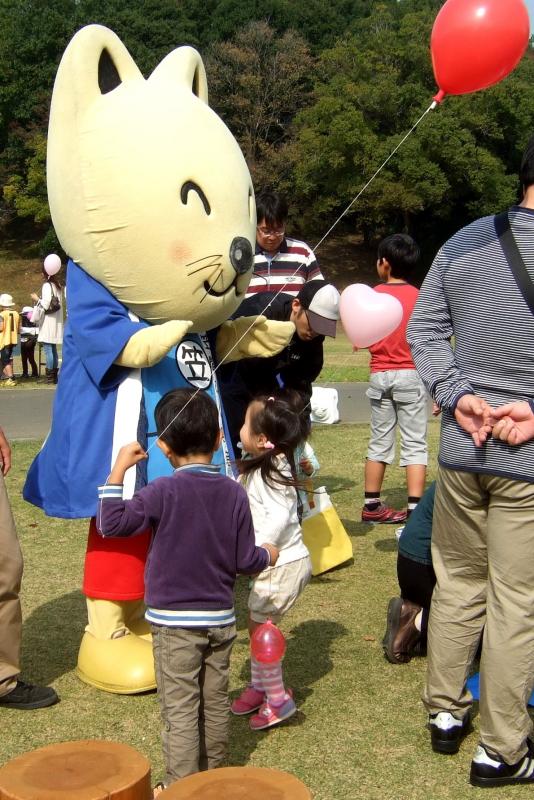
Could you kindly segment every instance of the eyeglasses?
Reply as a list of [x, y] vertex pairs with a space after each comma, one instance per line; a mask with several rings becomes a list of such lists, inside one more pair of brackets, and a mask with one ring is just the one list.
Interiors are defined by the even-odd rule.
[[285, 232], [285, 227], [280, 228], [276, 229], [266, 228], [262, 226], [257, 226], [257, 230], [264, 236], [283, 236]]

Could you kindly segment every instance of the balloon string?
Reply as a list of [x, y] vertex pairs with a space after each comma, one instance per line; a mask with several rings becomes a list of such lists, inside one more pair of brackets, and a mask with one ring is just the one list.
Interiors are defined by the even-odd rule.
[[399, 142], [393, 150], [375, 172], [362, 188], [319, 241], [313, 249], [314, 253], [348, 212], [354, 204], [360, 197], [391, 159], [401, 146], [413, 132], [421, 122], [427, 114], [437, 106], [437, 101], [434, 100], [412, 127]]
[[[349, 204], [312, 250], [314, 253], [363, 193], [391, 159], [401, 146], [419, 125], [426, 115], [438, 105], [435, 99], [417, 121], [399, 142], [389, 155]], [[221, 365], [226, 362], [231, 354], [248, 334], [255, 324], [258, 317], [262, 315], [273, 302], [284, 291], [282, 286], [266, 304], [262, 310], [255, 318], [231, 348], [214, 368], [213, 373], [215, 375]], [[197, 390], [189, 399], [179, 412], [159, 434], [152, 444], [146, 450], [147, 455], [157, 442], [157, 438], [159, 438], [173, 425], [175, 421], [196, 396], [201, 389], [197, 387]], [[290, 279], [296, 276], [301, 266], [300, 262], [290, 277]], [[300, 413], [303, 413], [311, 405], [309, 400]]]
[[[394, 149], [357, 194], [313, 249], [314, 253], [341, 220], [349, 211], [354, 204], [387, 164], [402, 145], [418, 126], [429, 112], [437, 107], [438, 101], [434, 100], [411, 128], [398, 143]], [[350, 353], [346, 355], [341, 364], [342, 367], [349, 366], [353, 353]], [[309, 408], [311, 409], [311, 398], [301, 411], [302, 414]], [[331, 379], [330, 381], [324, 381], [325, 388], [336, 383]], [[362, 350], [368, 348], [358, 348]]]

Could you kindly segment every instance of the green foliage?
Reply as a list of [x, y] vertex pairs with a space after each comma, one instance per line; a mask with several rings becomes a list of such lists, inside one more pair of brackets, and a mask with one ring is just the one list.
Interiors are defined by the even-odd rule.
[[19, 217], [30, 217], [37, 223], [45, 223], [50, 221], [50, 215], [47, 198], [45, 169], [46, 159], [46, 137], [40, 132], [35, 132], [26, 147], [30, 154], [26, 163], [26, 168], [22, 174], [13, 174], [8, 179], [4, 187], [4, 198], [7, 204], [15, 209]]
[[207, 55], [206, 64], [209, 79], [211, 104], [222, 117], [238, 139], [257, 185], [277, 183], [278, 171], [273, 165], [277, 151], [288, 135], [289, 124], [297, 110], [304, 105], [309, 95], [313, 70], [313, 64], [306, 42], [299, 34], [290, 30], [280, 36], [265, 22], [252, 22], [229, 41], [212, 45]]
[[[322, 0], [184, 0], [184, 9], [195, 28], [199, 43], [203, 47], [215, 42], [225, 41], [238, 35], [249, 23], [254, 21], [267, 23], [280, 36], [290, 29], [297, 31], [305, 37], [315, 51], [319, 51], [334, 42], [336, 38], [344, 35], [350, 22], [359, 17], [368, 14], [372, 3], [368, 0], [331, 0], [327, 3]], [[388, 0], [392, 5], [397, 0]]]
[[[429, 54], [430, 31], [442, 0], [261, 0], [106, 0], [0, 0], [0, 227], [24, 217], [39, 226], [49, 223], [44, 176], [44, 143], [51, 92], [58, 63], [70, 38], [83, 24], [105, 24], [121, 37], [146, 77], [173, 46], [188, 43], [200, 48], [206, 60], [211, 102], [235, 134], [245, 154], [257, 188], [268, 184], [285, 192], [291, 200], [291, 213], [300, 228], [322, 232], [346, 209], [429, 106], [436, 89]], [[491, 89], [461, 97], [451, 97], [424, 118], [346, 215], [338, 231], [362, 234], [367, 243], [395, 229], [409, 230], [422, 240], [441, 239], [476, 216], [502, 208], [516, 199], [518, 187], [516, 176], [522, 150], [534, 127], [534, 57], [530, 49], [514, 73]]]
[[[435, 90], [428, 49], [437, 4], [431, 0], [405, 0], [396, 7], [388, 3], [375, 4], [371, 15], [353, 22], [352, 34], [321, 54], [313, 103], [297, 115], [293, 139], [286, 154], [293, 165], [294, 192], [309, 224], [325, 213], [334, 219], [343, 212], [428, 107]], [[442, 106], [429, 113], [355, 204], [349, 216], [351, 227], [370, 238], [398, 228], [413, 231], [418, 235], [431, 235], [437, 221], [441, 222], [438, 237], [480, 215], [515, 202], [517, 189], [517, 169], [521, 150], [534, 127], [534, 98], [529, 88], [534, 78], [534, 61], [529, 53], [514, 74], [492, 89], [462, 97], [448, 97]]]
[[49, 253], [56, 253], [62, 259], [63, 263], [66, 261], [66, 256], [60, 244], [54, 229], [51, 225], [40, 242], [38, 250], [40, 258], [44, 259]]

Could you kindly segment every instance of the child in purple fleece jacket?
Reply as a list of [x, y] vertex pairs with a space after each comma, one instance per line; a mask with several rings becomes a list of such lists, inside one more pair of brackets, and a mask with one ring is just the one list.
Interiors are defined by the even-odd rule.
[[238, 483], [221, 474], [210, 462], [220, 443], [219, 417], [215, 404], [203, 391], [180, 389], [167, 393], [158, 403], [155, 413], [158, 436], [157, 444], [175, 469], [173, 476], [155, 479], [128, 500], [122, 500], [122, 486], [126, 470], [148, 456], [137, 441], [120, 449], [106, 485], [99, 488], [98, 528], [102, 536], [130, 536], [151, 528], [153, 535], [145, 571], [146, 618], [151, 624], [159, 701], [161, 705], [163, 746], [167, 784], [195, 772], [219, 766], [225, 758], [228, 738], [228, 680], [230, 655], [236, 635], [233, 592], [237, 573], [256, 574], [277, 562], [278, 550], [270, 544], [256, 546], [252, 520], [246, 492]]

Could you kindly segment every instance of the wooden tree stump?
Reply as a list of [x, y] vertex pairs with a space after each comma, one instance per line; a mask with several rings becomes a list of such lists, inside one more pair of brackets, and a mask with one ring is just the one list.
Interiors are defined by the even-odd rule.
[[26, 753], [10, 761], [0, 769], [0, 800], [151, 800], [152, 796], [150, 773], [150, 765], [146, 758], [129, 746], [113, 742], [94, 740], [83, 740], [55, 744]]
[[311, 800], [311, 793], [302, 782], [289, 773], [273, 769], [252, 767], [228, 767], [201, 772], [187, 777], [172, 784], [159, 795], [158, 800]]

